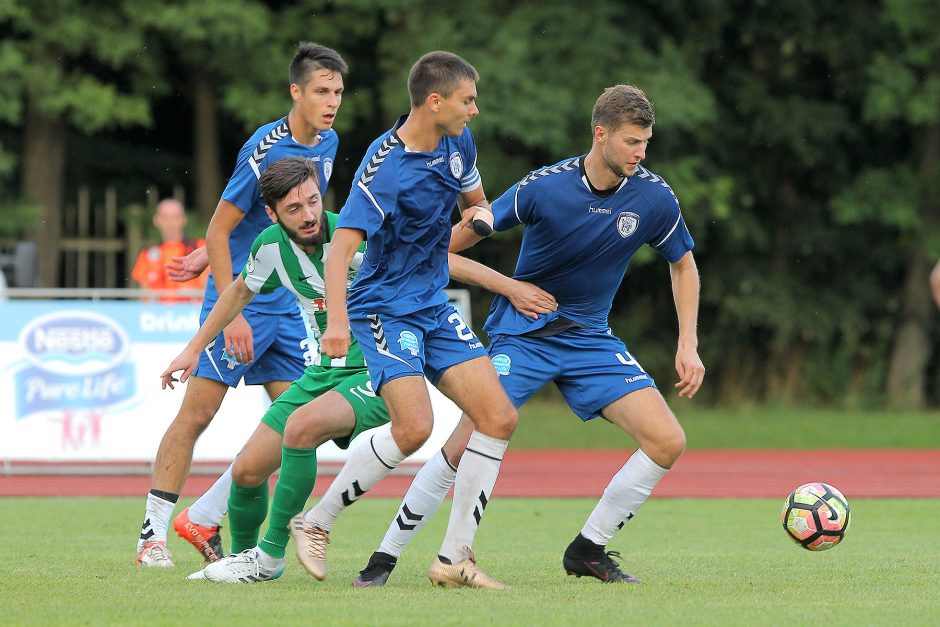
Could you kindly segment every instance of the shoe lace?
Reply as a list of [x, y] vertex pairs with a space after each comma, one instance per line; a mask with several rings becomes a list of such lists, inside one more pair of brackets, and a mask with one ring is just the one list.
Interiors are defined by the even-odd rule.
[[318, 559], [325, 559], [326, 555], [326, 546], [330, 543], [329, 532], [315, 526], [305, 526], [304, 532], [309, 540], [308, 551], [313, 558]]
[[152, 557], [162, 560], [170, 560], [170, 552], [164, 544], [159, 543], [155, 543], [150, 546], [149, 552]]

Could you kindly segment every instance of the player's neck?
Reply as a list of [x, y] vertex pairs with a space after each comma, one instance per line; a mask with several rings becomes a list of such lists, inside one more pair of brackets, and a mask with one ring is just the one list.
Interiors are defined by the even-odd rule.
[[420, 152], [431, 152], [437, 149], [443, 135], [437, 128], [433, 121], [420, 111], [412, 110], [403, 124], [396, 130], [396, 134], [408, 150]]
[[625, 178], [614, 173], [604, 160], [599, 151], [595, 151], [593, 148], [585, 157], [584, 162], [584, 170], [589, 182], [595, 189], [602, 190], [607, 190], [620, 185]]
[[287, 117], [287, 121], [291, 136], [295, 142], [308, 146], [314, 146], [321, 140], [320, 130], [313, 126], [305, 123], [295, 110], [291, 110]]

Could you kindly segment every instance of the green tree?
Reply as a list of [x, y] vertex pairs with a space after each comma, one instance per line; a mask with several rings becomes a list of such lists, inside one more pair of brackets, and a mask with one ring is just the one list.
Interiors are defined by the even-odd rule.
[[[57, 251], [61, 230], [67, 134], [71, 127], [87, 135], [107, 128], [150, 123], [148, 98], [139, 89], [152, 67], [140, 52], [144, 45], [140, 32], [127, 28], [127, 16], [108, 2], [63, 0], [39, 0], [27, 4], [7, 0], [0, 3], [0, 31], [4, 34], [0, 54], [0, 69], [6, 76], [1, 114], [8, 121], [18, 123], [22, 130], [20, 168], [20, 190], [25, 200], [40, 206], [40, 220], [33, 232], [45, 250]], [[40, 257], [39, 279], [43, 286], [56, 286], [58, 274], [58, 256], [43, 253]]]

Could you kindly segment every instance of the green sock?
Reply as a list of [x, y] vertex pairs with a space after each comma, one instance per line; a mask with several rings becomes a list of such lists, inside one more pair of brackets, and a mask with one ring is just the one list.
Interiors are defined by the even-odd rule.
[[268, 528], [259, 546], [266, 553], [276, 558], [284, 557], [289, 536], [289, 525], [291, 518], [302, 511], [316, 481], [317, 465], [315, 448], [294, 449], [282, 445], [282, 463], [279, 477], [275, 488]]
[[267, 516], [268, 494], [268, 484], [266, 480], [258, 487], [243, 487], [232, 482], [229, 499], [229, 524], [232, 543], [232, 552], [237, 553], [256, 546], [261, 526]]

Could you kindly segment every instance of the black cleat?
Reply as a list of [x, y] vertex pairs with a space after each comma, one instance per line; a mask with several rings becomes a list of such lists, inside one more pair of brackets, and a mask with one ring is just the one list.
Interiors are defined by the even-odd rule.
[[605, 551], [606, 547], [598, 545], [588, 540], [579, 534], [566, 550], [563, 557], [563, 565], [568, 575], [595, 577], [605, 583], [641, 583], [639, 579], [623, 572], [613, 558], [621, 558], [620, 553], [615, 551]]
[[367, 565], [353, 583], [353, 587], [377, 587], [384, 586], [397, 563], [397, 558], [383, 552], [376, 552], [372, 554]]

